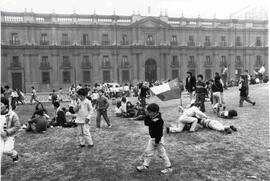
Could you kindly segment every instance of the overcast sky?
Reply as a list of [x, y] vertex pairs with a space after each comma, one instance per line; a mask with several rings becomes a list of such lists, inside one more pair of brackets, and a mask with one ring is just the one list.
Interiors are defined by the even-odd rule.
[[244, 17], [245, 13], [248, 17], [253, 14], [258, 17], [259, 16], [266, 18], [269, 6], [269, 2], [265, 0], [197, 0], [0, 0], [0, 6], [2, 11], [23, 12], [27, 7], [27, 11], [33, 10], [36, 13], [52, 13], [54, 8], [55, 13], [71, 14], [75, 11], [79, 14], [93, 14], [94, 10], [99, 14], [112, 15], [114, 10], [119, 15], [131, 15], [134, 11], [136, 15], [139, 11], [141, 15], [148, 16], [146, 15], [159, 16], [161, 10], [164, 14], [167, 11], [168, 16], [173, 17], [180, 17], [183, 12], [184, 17], [195, 18], [199, 16], [202, 18], [212, 18], [216, 15], [216, 18], [229, 18], [231, 14], [236, 18], [240, 16]]

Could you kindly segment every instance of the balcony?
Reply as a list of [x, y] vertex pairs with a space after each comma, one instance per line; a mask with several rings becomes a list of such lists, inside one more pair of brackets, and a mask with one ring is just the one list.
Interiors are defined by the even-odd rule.
[[190, 41], [186, 44], [189, 46], [195, 46], [195, 42], [191, 41]]
[[87, 46], [88, 44], [88, 46], [91, 45], [91, 41], [83, 41], [82, 40], [81, 45]]
[[153, 41], [146, 41], [146, 45], [151, 46], [155, 45], [155, 42]]
[[204, 46], [207, 47], [211, 46], [211, 42], [204, 42]]
[[10, 66], [9, 69], [14, 70], [22, 69], [21, 63], [19, 62], [13, 62], [9, 64], [11, 65]]
[[10, 40], [10, 45], [20, 45], [20, 40]]
[[92, 68], [92, 66], [90, 62], [82, 62], [81, 65], [81, 69], [88, 69]]
[[170, 67], [175, 68], [179, 68], [179, 62], [175, 62], [171, 64]]
[[66, 45], [64, 46], [69, 45], [70, 45], [70, 41], [61, 41], [61, 45]]
[[172, 41], [170, 42], [171, 46], [178, 46], [178, 42], [176, 41]]
[[261, 47], [262, 46], [261, 42], [256, 42], [255, 46], [257, 47]]
[[111, 64], [109, 63], [102, 63], [101, 68], [104, 69], [110, 69], [111, 68]]
[[101, 45], [107, 46], [111, 43], [108, 41], [103, 41], [102, 40]]
[[121, 40], [120, 45], [129, 45], [129, 42], [127, 41], [122, 41]]
[[122, 63], [120, 64], [120, 68], [129, 68], [129, 63], [127, 61], [126, 63]]
[[72, 67], [70, 62], [64, 62], [66, 63], [62, 63], [61, 68], [62, 69], [71, 69]]
[[41, 62], [40, 65], [40, 69], [43, 70], [51, 69], [49, 62]]
[[49, 41], [40, 41], [40, 45], [45, 45], [43, 46], [49, 45]]
[[227, 42], [220, 42], [220, 46], [222, 47], [226, 47], [227, 46]]

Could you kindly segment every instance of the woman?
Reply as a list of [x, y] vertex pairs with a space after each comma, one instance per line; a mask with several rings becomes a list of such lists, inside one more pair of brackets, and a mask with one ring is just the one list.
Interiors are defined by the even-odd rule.
[[40, 133], [47, 130], [48, 120], [50, 118], [47, 114], [47, 110], [46, 110], [41, 102], [37, 103], [37, 104], [35, 108], [35, 111], [32, 116], [28, 121], [28, 125], [27, 126], [26, 131], [31, 131], [36, 133]]

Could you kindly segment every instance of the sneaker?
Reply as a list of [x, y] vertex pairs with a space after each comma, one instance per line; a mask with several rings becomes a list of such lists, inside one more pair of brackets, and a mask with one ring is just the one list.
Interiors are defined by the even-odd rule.
[[110, 128], [113, 126], [111, 125], [109, 126], [107, 127]]
[[224, 130], [226, 134], [231, 134], [232, 132], [231, 128], [225, 128]]
[[165, 174], [170, 173], [172, 173], [173, 169], [170, 167], [168, 168], [164, 168], [166, 169], [161, 170], [161, 173]]
[[136, 169], [137, 171], [141, 172], [145, 170], [148, 170], [148, 166], [142, 165], [141, 166], [137, 166]]
[[95, 147], [94, 146], [94, 144], [90, 145], [86, 146], [89, 148]]
[[166, 127], [166, 133], [169, 134], [170, 132], [170, 128], [168, 127]]
[[85, 145], [81, 145], [80, 143], [79, 147], [81, 148], [85, 147]]
[[255, 106], [256, 102], [253, 102], [252, 105]]
[[237, 130], [237, 128], [232, 125], [231, 124], [230, 129], [236, 132]]
[[27, 128], [27, 125], [23, 124], [24, 125], [20, 128], [25, 129]]
[[19, 158], [18, 154], [17, 153], [16, 157], [13, 158], [13, 162], [16, 163], [18, 162]]

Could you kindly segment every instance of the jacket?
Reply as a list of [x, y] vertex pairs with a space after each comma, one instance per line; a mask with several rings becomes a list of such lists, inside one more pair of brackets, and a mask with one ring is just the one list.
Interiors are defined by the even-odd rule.
[[196, 78], [193, 76], [191, 76], [189, 81], [188, 82], [188, 77], [186, 78], [186, 82], [185, 87], [188, 92], [195, 91], [196, 85]]
[[6, 130], [7, 134], [7, 136], [11, 136], [15, 135], [20, 128], [21, 125], [20, 124], [19, 118], [17, 114], [14, 111], [10, 110], [5, 114], [4, 115], [6, 118], [6, 128], [3, 130]]
[[155, 138], [155, 142], [157, 145], [160, 141], [163, 135], [163, 126], [164, 122], [162, 118], [161, 117], [161, 113], [158, 113], [155, 117], [151, 118], [148, 116], [146, 116], [144, 120], [144, 124], [149, 127], [149, 133], [151, 138]]
[[109, 103], [107, 99], [107, 97], [106, 99], [103, 95], [102, 97], [100, 97], [97, 99], [95, 100], [97, 101], [96, 104], [97, 104], [96, 107], [97, 110], [104, 110], [108, 109], [109, 105]]

